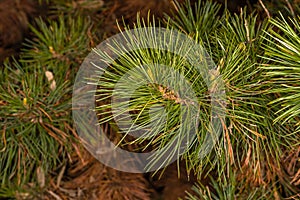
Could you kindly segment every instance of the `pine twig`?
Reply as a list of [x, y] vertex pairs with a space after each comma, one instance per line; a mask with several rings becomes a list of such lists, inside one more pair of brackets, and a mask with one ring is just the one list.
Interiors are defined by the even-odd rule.
[[263, 3], [262, 0], [259, 0], [259, 2], [266, 13], [269, 19], [271, 18], [269, 11], [267, 9]]
[[291, 12], [293, 17], [295, 17], [295, 14], [293, 9], [289, 1], [290, 0], [285, 0], [287, 4], [289, 9]]

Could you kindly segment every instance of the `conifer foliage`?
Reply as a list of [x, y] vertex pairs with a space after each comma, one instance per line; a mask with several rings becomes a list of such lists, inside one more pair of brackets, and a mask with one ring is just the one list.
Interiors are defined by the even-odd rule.
[[[178, 156], [178, 174], [186, 173], [188, 177], [195, 177], [194, 186], [180, 198], [189, 200], [204, 199], [279, 199], [283, 198], [300, 199], [300, 12], [289, 4], [286, 13], [276, 13], [270, 10], [269, 18], [262, 19], [260, 11], [265, 12], [269, 4], [253, 12], [243, 8], [237, 13], [231, 13], [220, 5], [211, 1], [192, 1], [172, 2], [173, 11], [159, 18], [150, 16], [143, 18], [138, 15], [135, 25], [118, 23], [119, 31], [133, 28], [162, 27], [170, 31], [178, 31], [192, 39], [205, 49], [216, 66], [213, 72], [215, 76], [222, 79], [224, 93], [222, 101], [224, 116], [220, 121], [221, 132], [213, 149], [203, 158], [199, 158], [203, 139], [210, 129], [209, 122], [212, 107], [208, 87], [190, 63], [173, 53], [152, 48], [125, 53], [111, 64], [105, 75], [96, 80], [97, 86], [96, 96], [99, 124], [107, 130], [107, 136], [117, 144], [128, 150], [142, 153], [151, 150], [162, 150], [178, 138], [184, 137], [193, 130], [192, 124], [183, 124], [184, 131], [176, 132], [181, 123], [179, 104], [187, 104], [191, 103], [179, 98], [173, 90], [160, 85], [150, 84], [137, 88], [128, 101], [129, 110], [118, 110], [120, 115], [124, 112], [130, 112], [134, 122], [145, 127], [150, 124], [149, 117], [156, 122], [166, 124], [161, 131], [159, 124], [141, 139], [132, 139], [127, 136], [131, 129], [122, 133], [115, 124], [111, 101], [116, 84], [132, 67], [150, 63], [167, 65], [176, 70], [191, 84], [195, 94], [195, 98], [199, 103], [199, 119], [197, 131], [187, 150]], [[19, 57], [5, 61], [0, 71], [0, 198], [37, 199], [52, 197], [59, 199], [71, 198], [64, 190], [60, 190], [60, 185], [71, 188], [83, 188], [80, 194], [74, 194], [76, 198], [89, 199], [157, 199], [162, 195], [151, 186], [151, 177], [162, 176], [169, 170], [155, 171], [152, 175], [128, 174], [106, 167], [92, 158], [84, 149], [74, 127], [71, 112], [72, 89], [79, 66], [92, 48], [108, 35], [101, 33], [101, 13], [108, 14], [103, 1], [64, 1], [56, 0], [52, 2], [45, 2], [50, 8], [47, 17], [36, 19], [30, 26], [31, 35], [24, 43]], [[154, 77], [157, 71], [153, 68], [136, 70], [134, 76]], [[147, 38], [150, 33], [141, 32], [145, 43], [155, 41]], [[169, 110], [166, 116], [167, 122], [162, 119], [162, 107]], [[149, 162], [151, 166], [157, 164], [160, 157], [153, 157]], [[99, 59], [110, 62], [110, 58], [98, 52]], [[122, 46], [115, 45], [111, 51], [122, 50]], [[181, 145], [175, 145], [174, 152], [180, 152]], [[132, 89], [130, 84], [120, 85], [126, 89]], [[167, 80], [169, 74], [163, 74], [163, 79]], [[179, 44], [181, 50], [185, 48], [184, 44]], [[176, 89], [176, 83], [168, 82]], [[79, 185], [74, 187], [72, 180]], [[98, 173], [88, 177], [89, 173]]]

